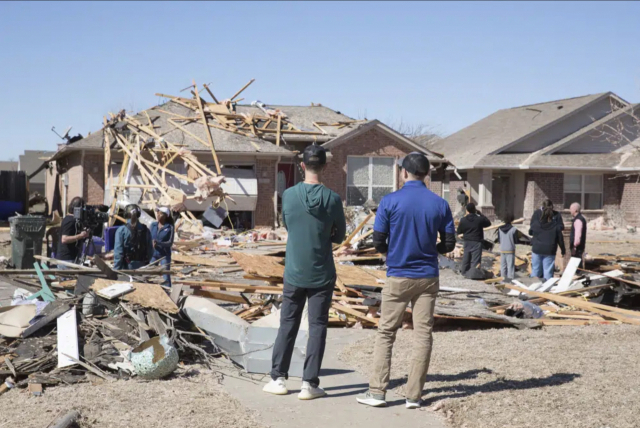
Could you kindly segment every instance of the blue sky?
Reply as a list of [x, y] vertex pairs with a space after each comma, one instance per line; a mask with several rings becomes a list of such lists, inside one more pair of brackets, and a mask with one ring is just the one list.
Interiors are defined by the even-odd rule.
[[227, 98], [253, 77], [257, 81], [243, 94], [248, 102], [258, 99], [269, 104], [307, 105], [318, 102], [356, 118], [377, 118], [388, 123], [426, 124], [446, 136], [501, 108], [611, 90], [629, 101], [640, 102], [640, 58], [638, 54], [640, 2], [521, 2], [471, 3], [438, 2], [269, 3], [159, 3], [0, 2], [0, 159], [16, 158], [25, 149], [55, 150], [58, 139], [50, 130], [53, 125], [61, 132], [68, 126], [83, 134], [100, 128], [103, 115], [123, 109], [138, 111], [158, 104], [157, 92], [176, 94], [193, 80], [210, 83], [217, 97]]

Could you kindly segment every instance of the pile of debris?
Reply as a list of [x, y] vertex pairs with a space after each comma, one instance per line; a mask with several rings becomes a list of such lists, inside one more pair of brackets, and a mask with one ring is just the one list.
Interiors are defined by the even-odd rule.
[[0, 308], [0, 374], [6, 379], [0, 389], [1, 394], [14, 387], [27, 387], [36, 395], [41, 394], [43, 386], [74, 383], [86, 381], [97, 382], [131, 378], [158, 379], [171, 374], [177, 367], [179, 362], [196, 362], [210, 366], [215, 363], [215, 357], [220, 355], [211, 338], [179, 315], [179, 309], [161, 286], [147, 281], [151, 276], [165, 272], [148, 270], [137, 272], [111, 280], [105, 279], [102, 273], [95, 274], [89, 269], [72, 269], [64, 276], [53, 275], [44, 263], [34, 269], [41, 284], [34, 282], [32, 276], [16, 275], [2, 277], [2, 281], [17, 286], [11, 306]]

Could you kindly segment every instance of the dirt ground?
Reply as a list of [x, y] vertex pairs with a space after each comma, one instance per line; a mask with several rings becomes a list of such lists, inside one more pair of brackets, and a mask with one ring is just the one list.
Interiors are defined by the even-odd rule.
[[[640, 371], [640, 328], [626, 325], [610, 326], [568, 327], [549, 327], [541, 330], [494, 329], [488, 330], [435, 332], [434, 337], [434, 353], [423, 397], [429, 409], [445, 413], [449, 426], [469, 428], [501, 427], [518, 428], [560, 427], [567, 428], [629, 428], [638, 427], [640, 380], [637, 375]], [[390, 388], [402, 393], [410, 360], [412, 331], [400, 331], [394, 348]], [[341, 360], [367, 375], [370, 371], [373, 331], [370, 338], [356, 343], [341, 354]]]
[[84, 418], [80, 422], [80, 427], [105, 428], [126, 428], [138, 426], [157, 427], [163, 426], [172, 427], [208, 428], [212, 427], [229, 428], [262, 428], [266, 426], [261, 423], [255, 414], [247, 409], [223, 390], [216, 375], [209, 371], [190, 370], [166, 380], [160, 381], [144, 381], [132, 380], [94, 385], [87, 383], [46, 388], [42, 397], [30, 396], [26, 390], [12, 390], [0, 397], [0, 427], [43, 428], [73, 408], [78, 409]]

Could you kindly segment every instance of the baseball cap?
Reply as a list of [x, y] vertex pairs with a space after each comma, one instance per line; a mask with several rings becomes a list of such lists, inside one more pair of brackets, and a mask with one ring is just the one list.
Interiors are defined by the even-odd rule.
[[398, 166], [404, 169], [408, 172], [412, 174], [420, 176], [424, 176], [428, 175], [430, 168], [430, 164], [428, 158], [424, 154], [417, 152], [413, 152], [402, 158], [398, 160]]
[[158, 212], [161, 212], [168, 216], [172, 215], [168, 207], [158, 207], [160, 208], [156, 208], [157, 213]]
[[321, 166], [326, 164], [327, 155], [326, 154], [326, 148], [313, 144], [305, 148], [303, 154], [303, 161], [305, 165]]

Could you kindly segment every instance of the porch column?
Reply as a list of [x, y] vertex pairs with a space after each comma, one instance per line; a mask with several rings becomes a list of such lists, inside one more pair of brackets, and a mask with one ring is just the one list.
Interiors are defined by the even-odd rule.
[[495, 218], [495, 209], [492, 202], [492, 169], [484, 169], [480, 171], [480, 177], [478, 188], [478, 209], [493, 222]]

